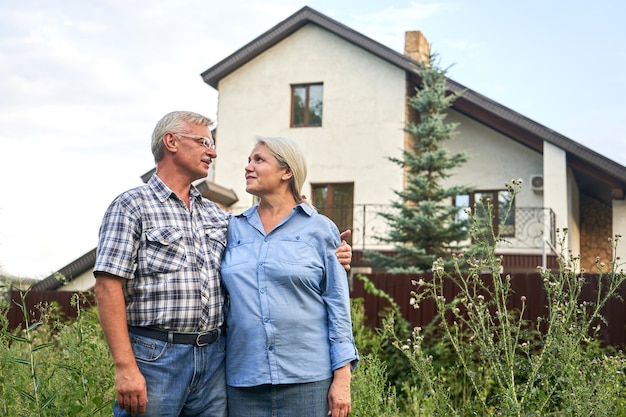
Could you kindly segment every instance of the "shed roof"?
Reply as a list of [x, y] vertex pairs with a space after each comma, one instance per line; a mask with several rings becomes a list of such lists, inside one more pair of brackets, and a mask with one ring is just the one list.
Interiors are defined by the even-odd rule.
[[57, 272], [32, 285], [31, 290], [36, 291], [56, 290], [62, 286], [67, 282], [74, 280], [75, 278], [88, 271], [94, 266], [96, 257], [96, 249], [94, 248], [76, 260], [62, 268]]

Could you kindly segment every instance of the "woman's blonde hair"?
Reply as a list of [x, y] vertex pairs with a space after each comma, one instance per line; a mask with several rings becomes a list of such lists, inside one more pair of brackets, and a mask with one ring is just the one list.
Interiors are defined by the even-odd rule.
[[313, 207], [311, 203], [303, 198], [302, 194], [302, 190], [307, 174], [307, 166], [304, 156], [296, 142], [291, 139], [283, 137], [264, 137], [258, 136], [256, 139], [256, 145], [262, 144], [266, 145], [278, 162], [280, 168], [289, 168], [292, 174], [289, 184], [291, 193], [298, 204], [304, 202], [311, 207]]

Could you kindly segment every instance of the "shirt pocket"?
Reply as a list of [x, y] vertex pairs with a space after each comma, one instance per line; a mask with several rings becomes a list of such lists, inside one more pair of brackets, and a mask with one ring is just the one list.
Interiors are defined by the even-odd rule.
[[205, 227], [204, 234], [206, 239], [206, 243], [209, 255], [211, 257], [219, 264], [222, 258], [227, 242], [227, 231], [225, 227], [215, 228], [217, 227]]
[[256, 262], [258, 255], [255, 250], [254, 239], [241, 240], [239, 239], [235, 239], [227, 243], [227, 249], [222, 262], [222, 268], [227, 268], [250, 262]]
[[321, 266], [320, 257], [317, 249], [307, 242], [303, 241], [299, 236], [280, 236], [278, 242], [279, 246], [272, 253], [279, 264]]
[[148, 271], [155, 273], [164, 273], [177, 271], [183, 268], [186, 261], [185, 248], [183, 240], [183, 235], [179, 230], [171, 228], [155, 228], [146, 231], [146, 263]]

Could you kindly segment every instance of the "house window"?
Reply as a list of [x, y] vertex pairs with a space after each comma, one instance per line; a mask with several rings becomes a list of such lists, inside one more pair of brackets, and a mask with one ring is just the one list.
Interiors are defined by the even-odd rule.
[[323, 84], [319, 83], [317, 84], [308, 84], [292, 85], [291, 127], [322, 126], [323, 92]]
[[[354, 183], [332, 183], [330, 184], [312, 184], [312, 188], [313, 204], [321, 214], [325, 215], [335, 222], [340, 231], [348, 229], [353, 229], [353, 207], [354, 187]], [[351, 244], [351, 238], [347, 238], [348, 243]]]
[[[475, 207], [475, 216], [480, 221], [484, 221], [487, 214], [481, 202], [482, 199], [490, 199], [492, 204], [494, 233], [502, 237], [515, 237], [515, 206], [510, 193], [505, 190], [496, 190], [492, 191], [476, 191], [467, 195], [460, 195], [455, 197], [455, 206], [460, 207], [457, 215], [459, 219], [467, 218], [467, 214], [464, 210], [469, 207]], [[512, 205], [508, 214], [509, 206]]]

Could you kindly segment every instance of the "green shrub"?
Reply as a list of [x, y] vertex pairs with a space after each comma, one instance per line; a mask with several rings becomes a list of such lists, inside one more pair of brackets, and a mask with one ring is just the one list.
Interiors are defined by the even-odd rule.
[[9, 330], [6, 318], [0, 322], [0, 415], [44, 417], [51, 416], [110, 416], [114, 397], [113, 379], [114, 371], [108, 350], [101, 331], [95, 308], [84, 311], [79, 310], [78, 319], [67, 322], [61, 321], [58, 307], [53, 304], [40, 306], [41, 320], [36, 322], [29, 322], [24, 300], [25, 294], [22, 294], [22, 312], [27, 324], [25, 329]]
[[374, 356], [367, 355], [361, 357], [360, 363], [353, 374], [351, 386], [352, 402], [352, 417], [369, 417], [373, 416], [396, 417], [400, 416], [395, 393], [395, 388], [389, 384], [385, 366], [378, 358]]

